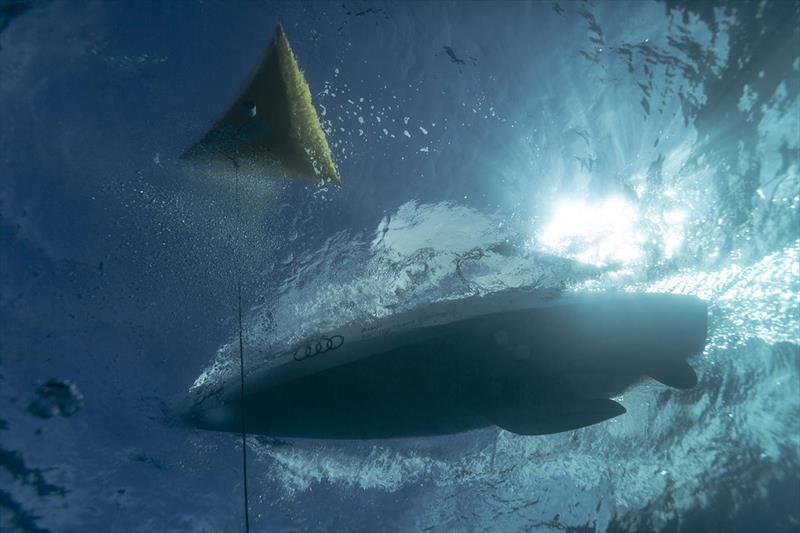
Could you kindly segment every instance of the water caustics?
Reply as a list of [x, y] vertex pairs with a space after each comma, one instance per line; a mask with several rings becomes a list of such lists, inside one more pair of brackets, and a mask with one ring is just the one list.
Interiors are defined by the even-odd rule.
[[[799, 523], [794, 496], [800, 483], [800, 137], [800, 61], [797, 2], [637, 2], [386, 3], [249, 3], [103, 4], [25, 3], [0, 10], [0, 94], [2, 183], [0, 229], [0, 401], [0, 529], [99, 530], [238, 530], [241, 522], [241, 455], [247, 453], [252, 528], [266, 531], [791, 530]], [[241, 274], [247, 439], [239, 440], [237, 385], [240, 369], [233, 281]], [[315, 114], [300, 124], [279, 113], [289, 99]], [[180, 399], [182, 422], [175, 425], [173, 400]], [[232, 202], [236, 175], [241, 210]]]
[[[763, 173], [748, 216], [735, 199], [746, 178], [734, 179], [747, 169], [722, 177], [714, 167], [730, 168], [727, 129], [700, 130], [691, 122], [708, 89], [690, 76], [686, 45], [623, 35], [605, 15], [605, 35], [590, 10], [582, 12], [599, 42], [630, 40], [603, 52], [595, 42], [587, 60], [608, 88], [597, 95], [580, 86], [567, 93], [558, 112], [538, 114], [519, 144], [539, 164], [540, 186], [515, 192], [549, 215], [532, 223], [453, 203], [406, 203], [384, 218], [371, 234], [335, 234], [320, 247], [291, 257], [292, 277], [283, 284], [274, 304], [248, 314], [247, 345], [263, 347], [247, 354], [255, 373], [272, 368], [271, 357], [335, 337], [349, 322], [374, 323], [430, 306], [515, 288], [555, 295], [609, 290], [693, 295], [709, 302], [709, 338], [703, 354], [690, 360], [700, 376], [697, 388], [677, 394], [649, 380], [610, 398], [626, 407], [627, 415], [574, 432], [533, 439], [515, 435], [513, 423], [495, 437], [454, 438], [450, 445], [463, 455], [442, 457], [436, 444], [365, 443], [344, 448], [312, 443], [287, 445], [253, 436], [248, 442], [268, 475], [263, 484], [288, 490], [281, 505], [297, 505], [321, 487], [368, 489], [379, 502], [383, 493], [408, 492], [423, 483], [428, 497], [416, 502], [421, 524], [441, 528], [450, 522], [446, 514], [469, 508], [476, 522], [490, 528], [498, 518], [511, 527], [534, 523], [553, 528], [593, 524], [600, 530], [612, 524], [659, 528], [689, 510], [709, 505], [691, 495], [736, 471], [739, 452], [771, 473], [755, 480], [732, 475], [746, 483], [781, 484], [771, 465], [796, 461], [799, 440], [785, 438], [800, 407], [792, 399], [777, 416], [773, 410], [799, 386], [792, 362], [797, 352], [797, 242], [790, 229], [797, 219], [797, 163], [776, 151], [778, 138], [797, 148], [789, 118], [797, 107], [797, 96], [765, 95], [763, 119], [751, 123], [760, 140], [752, 155], [744, 147], [737, 158], [761, 158]], [[324, 90], [322, 104], [329, 110], [352, 110], [354, 124], [347, 134], [379, 148], [391, 137], [385, 110], [372, 116], [335, 80]], [[232, 374], [230, 346], [225, 345], [195, 383], [193, 399], [222, 394]], [[612, 193], [598, 192], [591, 182], [602, 172], [621, 174], [627, 187]], [[712, 71], [728, 61], [722, 28], [707, 58]], [[616, 112], [623, 130], [610, 135], [582, 114], [605, 118]], [[412, 145], [419, 135], [404, 116], [398, 138]], [[531, 509], [521, 494], [535, 482], [542, 501]], [[706, 40], [704, 21], [692, 21], [689, 39]], [[335, 141], [345, 158], [353, 156], [355, 143], [340, 137]], [[509, 120], [478, 104], [468, 111], [485, 114], [484, 120]], [[499, 511], [497, 502], [529, 510], [510, 518]], [[716, 448], [735, 427], [740, 441], [723, 451]], [[560, 136], [542, 127], [566, 121], [573, 129]], [[432, 117], [425, 122], [425, 137], [440, 127], [442, 121]], [[327, 340], [315, 362], [336, 354], [341, 348], [327, 353]], [[497, 412], [473, 426], [503, 421]], [[496, 169], [508, 184], [517, 179], [503, 168]], [[572, 165], [557, 160], [564, 150], [575, 159]], [[635, 81], [633, 92], [623, 86], [628, 72]], [[710, 192], [708, 181], [729, 182]], [[638, 94], [648, 122], [641, 124]], [[620, 104], [624, 93], [637, 109]], [[638, 138], [623, 128], [631, 122]], [[652, 87], [673, 84], [659, 93]], [[711, 468], [721, 457], [725, 467]]]

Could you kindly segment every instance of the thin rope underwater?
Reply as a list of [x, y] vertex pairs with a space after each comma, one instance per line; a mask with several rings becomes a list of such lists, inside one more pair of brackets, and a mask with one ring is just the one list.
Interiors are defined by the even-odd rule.
[[[244, 394], [244, 385], [243, 331], [242, 324], [242, 294], [241, 271], [241, 264], [237, 264], [236, 271], [237, 292], [238, 326], [240, 371], [240, 411], [242, 455], [242, 466], [243, 476], [244, 498], [245, 531], [249, 533], [249, 508], [248, 487], [246, 441], [246, 436]], [[236, 213], [236, 252], [237, 258], [240, 251], [241, 237], [241, 210], [239, 190], [239, 165], [234, 160], [235, 170], [235, 191]]]

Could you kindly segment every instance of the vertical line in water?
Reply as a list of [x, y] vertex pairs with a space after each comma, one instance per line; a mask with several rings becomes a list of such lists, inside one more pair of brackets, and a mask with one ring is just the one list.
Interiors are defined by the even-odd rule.
[[[243, 476], [244, 498], [245, 531], [249, 533], [249, 508], [248, 487], [246, 441], [244, 389], [244, 369], [243, 346], [242, 313], [241, 282], [241, 263], [237, 262], [236, 270], [237, 292], [238, 326], [240, 371], [240, 411], [242, 455], [242, 466]], [[241, 235], [241, 208], [239, 194], [239, 170], [238, 163], [234, 162], [235, 168], [235, 191], [236, 213], [236, 257], [239, 259]]]

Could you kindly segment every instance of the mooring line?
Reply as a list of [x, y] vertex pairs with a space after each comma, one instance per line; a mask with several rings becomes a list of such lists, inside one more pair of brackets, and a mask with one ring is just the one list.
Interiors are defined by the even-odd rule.
[[[245, 532], [249, 533], [249, 508], [248, 487], [246, 441], [245, 410], [245, 393], [243, 345], [242, 308], [241, 262], [238, 261], [236, 268], [238, 322], [239, 353], [240, 365], [240, 412], [242, 455], [242, 464], [244, 495]], [[235, 191], [236, 213], [236, 257], [238, 260], [241, 250], [241, 210], [239, 190], [239, 165], [234, 160], [235, 170]]]

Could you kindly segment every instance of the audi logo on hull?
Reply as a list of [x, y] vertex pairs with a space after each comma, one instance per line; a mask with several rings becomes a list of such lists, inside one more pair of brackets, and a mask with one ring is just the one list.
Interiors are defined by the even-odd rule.
[[308, 344], [299, 346], [295, 351], [293, 357], [295, 361], [302, 361], [330, 351], [336, 350], [344, 344], [344, 338], [340, 335], [335, 335], [331, 337], [324, 337], [308, 343]]

